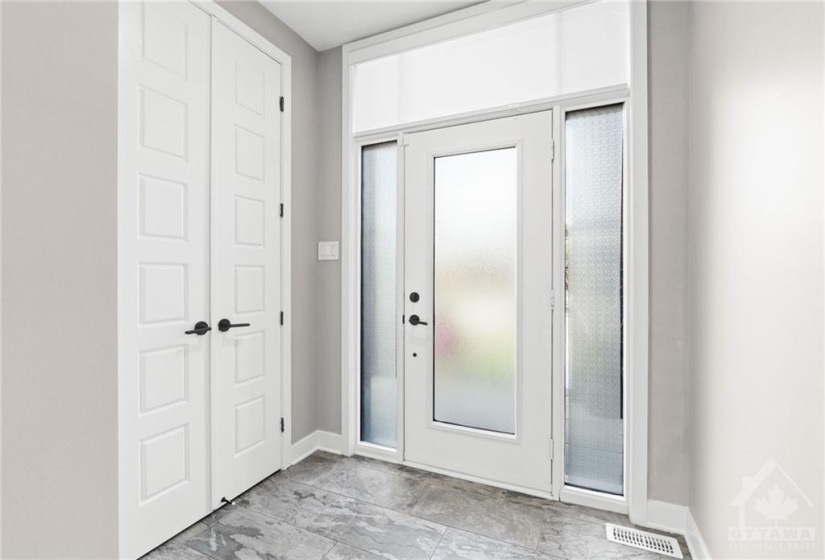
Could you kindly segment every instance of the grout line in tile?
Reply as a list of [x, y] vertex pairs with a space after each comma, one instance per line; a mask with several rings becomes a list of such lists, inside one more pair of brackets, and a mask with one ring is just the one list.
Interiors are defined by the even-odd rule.
[[[354, 545], [339, 541], [334, 541], [334, 542], [343, 546], [357, 550], [380, 558], [381, 555], [362, 548]], [[330, 553], [328, 551], [327, 555]]]
[[218, 560], [220, 560], [210, 554], [205, 554], [200, 551], [195, 549], [187, 544], [188, 543], [183, 543], [185, 547], [199, 555], [204, 557], [205, 559]]
[[410, 509], [409, 515], [419, 518], [420, 517], [416, 515], [412, 513], [421, 501], [426, 493], [433, 488], [433, 484], [429, 483], [425, 483], [425, 487], [421, 494], [415, 502]]
[[430, 555], [430, 560], [435, 556], [435, 554], [440, 546], [446, 534], [451, 528], [447, 527], [440, 537], [438, 542]]
[[321, 558], [321, 560], [328, 557], [331, 552], [337, 547], [339, 543], [340, 542], [333, 539], [328, 539], [333, 543], [331, 547]]

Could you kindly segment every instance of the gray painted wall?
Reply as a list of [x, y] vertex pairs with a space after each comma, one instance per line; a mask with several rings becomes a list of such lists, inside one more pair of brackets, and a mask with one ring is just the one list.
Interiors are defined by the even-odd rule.
[[3, 378], [2, 427], [2, 501], [4, 506], [2, 558], [114, 558], [117, 554], [117, 60], [117, 3], [4, 3], [2, 27], [2, 183], [3, 187], [2, 224], [2, 372]]
[[310, 45], [256, 1], [233, 1], [219, 2], [226, 9], [292, 57], [292, 178], [292, 317], [286, 319], [292, 321], [292, 438], [295, 442], [318, 429], [317, 375], [319, 348], [326, 341], [316, 332], [319, 307], [319, 263], [317, 259], [317, 244], [319, 228], [318, 185], [321, 135], [320, 126], [318, 66], [319, 55]]
[[[786, 524], [816, 527], [818, 541], [814, 551], [779, 551], [771, 557], [823, 557], [823, 337], [823, 252], [823, 117], [824, 19], [823, 3], [698, 2], [693, 5], [690, 76], [689, 272], [690, 294], [690, 508], [714, 558], [763, 556], [755, 549], [733, 550], [728, 541], [728, 528], [738, 524], [737, 509], [729, 505], [743, 485], [742, 477], [753, 476], [768, 459], [775, 459], [815, 505], [811, 508], [797, 496], [799, 509]], [[790, 492], [788, 482], [779, 481]]]
[[656, 1], [649, 5], [650, 241], [649, 436], [649, 499], [686, 505], [688, 497], [687, 416], [687, 284], [687, 116], [689, 2], [680, 1]]
[[[342, 50], [338, 48], [321, 52], [319, 69], [320, 107], [322, 117], [319, 190], [317, 200], [319, 216], [318, 233], [320, 240], [341, 240], [341, 147], [342, 107], [341, 101], [342, 81]], [[341, 261], [328, 261], [321, 264], [317, 296], [319, 303], [316, 316], [316, 331], [319, 342], [317, 364], [318, 386], [318, 429], [340, 434], [341, 427]]]

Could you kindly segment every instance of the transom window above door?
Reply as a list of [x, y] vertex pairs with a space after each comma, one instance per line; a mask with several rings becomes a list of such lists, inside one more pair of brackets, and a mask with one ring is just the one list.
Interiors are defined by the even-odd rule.
[[357, 133], [568, 94], [574, 94], [628, 83], [628, 5], [624, 2], [593, 2], [473, 34], [354, 64], [352, 68], [353, 132]]

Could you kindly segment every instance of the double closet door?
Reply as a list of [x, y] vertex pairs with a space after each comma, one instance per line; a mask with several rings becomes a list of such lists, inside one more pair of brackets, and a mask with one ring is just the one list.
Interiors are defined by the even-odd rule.
[[120, 8], [119, 140], [119, 436], [120, 548], [122, 557], [138, 557], [281, 468], [281, 216], [281, 69], [279, 64], [192, 3], [121, 3]]

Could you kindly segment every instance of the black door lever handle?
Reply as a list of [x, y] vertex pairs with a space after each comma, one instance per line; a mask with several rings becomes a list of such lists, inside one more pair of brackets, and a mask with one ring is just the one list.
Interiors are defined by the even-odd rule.
[[194, 330], [185, 331], [185, 334], [189, 335], [191, 334], [204, 335], [213, 329], [204, 321], [200, 321], [196, 323]]
[[417, 325], [428, 325], [428, 323], [420, 320], [419, 316], [414, 314], [409, 317], [409, 323], [414, 326]]
[[224, 318], [219, 321], [218, 326], [219, 331], [224, 332], [228, 331], [232, 328], [243, 327], [248, 327], [251, 325], [248, 323], [242, 323], [232, 324], [229, 319]]

